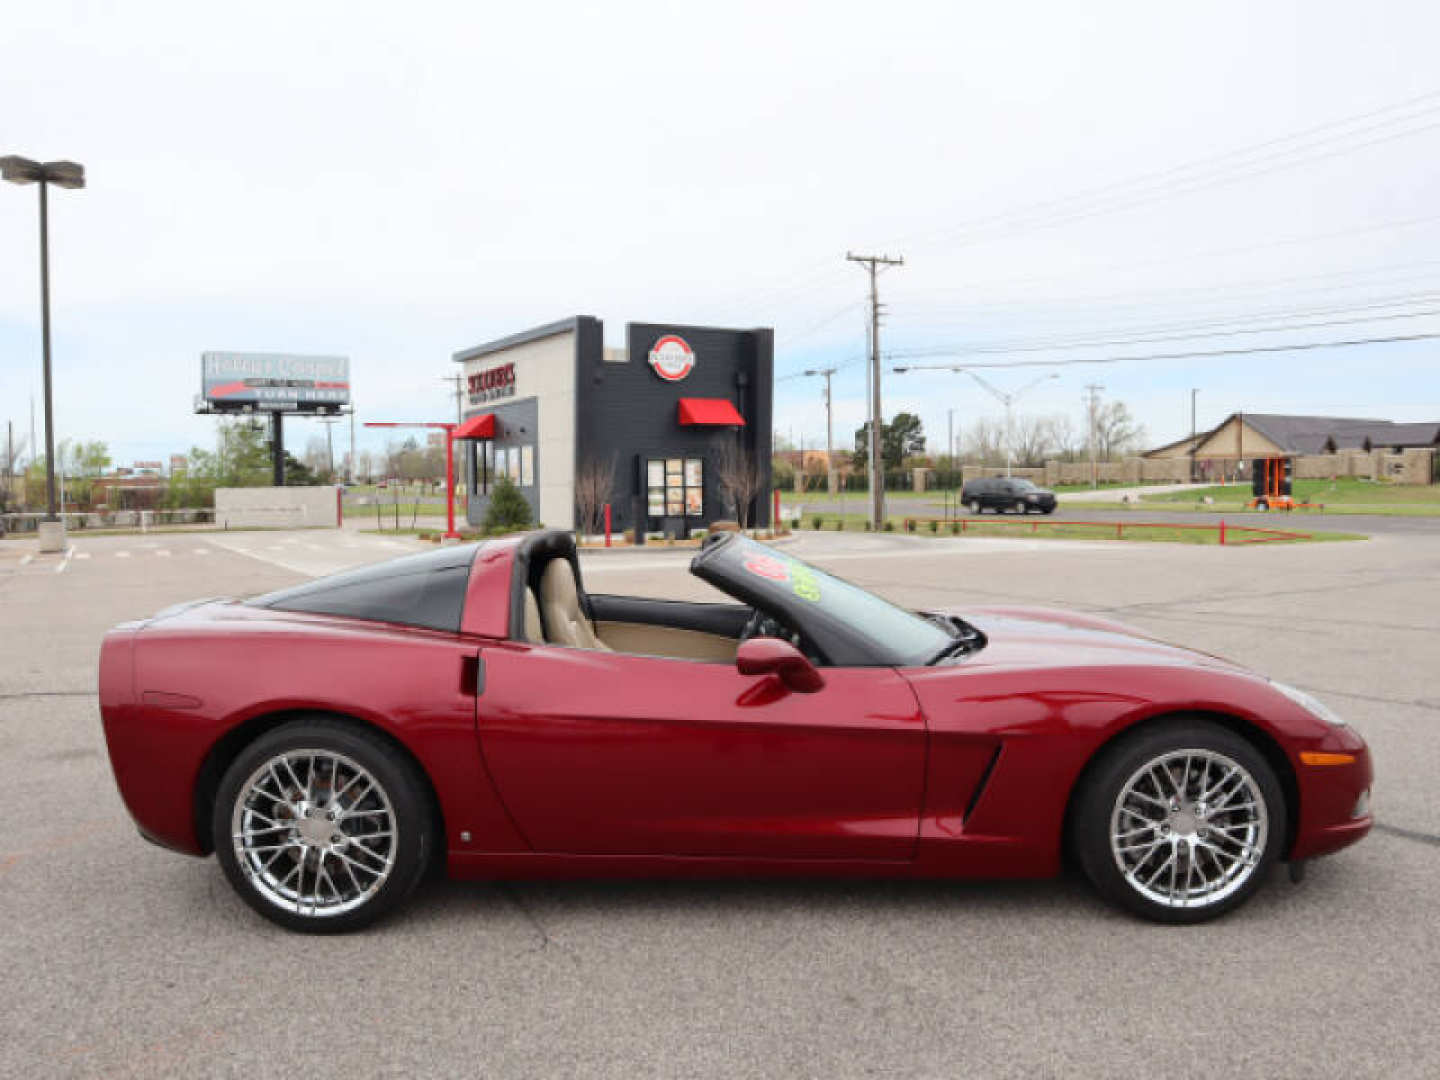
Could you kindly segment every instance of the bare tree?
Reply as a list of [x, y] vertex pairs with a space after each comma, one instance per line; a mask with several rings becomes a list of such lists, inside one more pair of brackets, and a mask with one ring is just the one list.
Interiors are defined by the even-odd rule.
[[963, 446], [963, 456], [967, 459], [979, 464], [1003, 464], [1006, 457], [1006, 439], [1003, 422], [984, 417], [969, 422], [966, 428]]
[[1109, 401], [1099, 407], [1096, 412], [1095, 420], [1097, 452], [1101, 459], [1108, 461], [1134, 451], [1144, 442], [1145, 428], [1134, 419], [1127, 406], [1122, 401]]
[[737, 525], [743, 530], [750, 527], [751, 508], [756, 496], [762, 493], [764, 481], [764, 471], [758, 459], [734, 440], [733, 436], [724, 435], [719, 437], [714, 458], [714, 466], [720, 487], [735, 508]]
[[1052, 431], [1049, 418], [1031, 415], [1024, 415], [1014, 418], [1011, 435], [1015, 464], [1025, 466], [1034, 466], [1042, 464], [1050, 452], [1053, 442]]
[[615, 462], [613, 457], [607, 461], [587, 460], [577, 471], [575, 483], [577, 522], [581, 533], [594, 536], [602, 531], [604, 506], [612, 500], [615, 475]]

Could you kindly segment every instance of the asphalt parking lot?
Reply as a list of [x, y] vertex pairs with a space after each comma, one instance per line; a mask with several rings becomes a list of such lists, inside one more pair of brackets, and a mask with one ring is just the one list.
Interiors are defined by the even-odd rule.
[[[1375, 750], [1377, 831], [1360, 846], [1314, 864], [1300, 887], [1278, 874], [1250, 905], [1221, 922], [1183, 929], [1145, 925], [1102, 905], [1079, 880], [1027, 883], [725, 882], [429, 884], [402, 915], [365, 934], [332, 940], [290, 935], [262, 920], [232, 894], [215, 863], [163, 853], [137, 837], [113, 788], [93, 691], [98, 638], [108, 625], [193, 597], [257, 592], [410, 549], [410, 542], [348, 533], [308, 532], [80, 537], [68, 557], [30, 557], [26, 541], [0, 543], [0, 1077], [105, 1075], [665, 1077], [1256, 1076], [1422, 1077], [1440, 1071], [1435, 990], [1440, 983], [1440, 681], [1440, 547], [1433, 536], [1393, 533], [1360, 543], [1226, 549], [1158, 544], [802, 535], [791, 550], [904, 603], [1033, 602], [1102, 612], [1174, 641], [1239, 659], [1315, 693], [1353, 721]], [[685, 574], [686, 554], [653, 550], [585, 556], [588, 588], [687, 598], [709, 592]]]

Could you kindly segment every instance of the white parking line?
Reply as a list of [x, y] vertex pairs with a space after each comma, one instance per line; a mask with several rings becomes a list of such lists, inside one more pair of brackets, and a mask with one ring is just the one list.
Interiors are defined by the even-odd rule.
[[121, 550], [114, 553], [117, 558], [129, 558], [131, 554], [129, 551]]
[[167, 549], [160, 549], [154, 552], [156, 555], [162, 557], [171, 557], [171, 552]]
[[210, 549], [201, 547], [194, 549], [194, 554], [202, 556], [206, 556], [210, 554]]
[[67, 568], [76, 551], [75, 547], [72, 545], [66, 548], [64, 557], [60, 563], [56, 566], [54, 572], [57, 574], [63, 573]]
[[91, 553], [87, 552], [76, 552], [74, 558], [83, 560], [92, 558]]
[[24, 566], [31, 562], [34, 557], [34, 553], [28, 553], [20, 559], [19, 564], [20, 566]]

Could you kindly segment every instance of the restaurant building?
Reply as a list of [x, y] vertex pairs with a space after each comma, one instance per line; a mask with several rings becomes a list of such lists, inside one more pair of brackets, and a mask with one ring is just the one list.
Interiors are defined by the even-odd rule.
[[616, 532], [640, 522], [643, 531], [679, 535], [736, 517], [735, 477], [742, 473], [738, 488], [750, 491], [748, 521], [768, 526], [773, 382], [773, 331], [643, 323], [627, 323], [624, 347], [605, 347], [601, 320], [578, 315], [457, 352], [453, 360], [463, 365], [465, 417], [458, 430], [471, 524], [482, 524], [496, 480], [508, 475], [528, 501], [536, 520], [549, 528], [584, 528], [576, 508], [598, 500], [585, 492], [599, 492], [610, 505]]

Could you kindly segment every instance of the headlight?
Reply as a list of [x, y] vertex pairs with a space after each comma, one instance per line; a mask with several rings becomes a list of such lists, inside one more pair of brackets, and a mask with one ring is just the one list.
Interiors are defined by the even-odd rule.
[[1346, 721], [1326, 705], [1312, 696], [1298, 689], [1279, 682], [1272, 681], [1271, 685], [1286, 696], [1316, 717], [1328, 723], [1338, 726], [1346, 726]]

